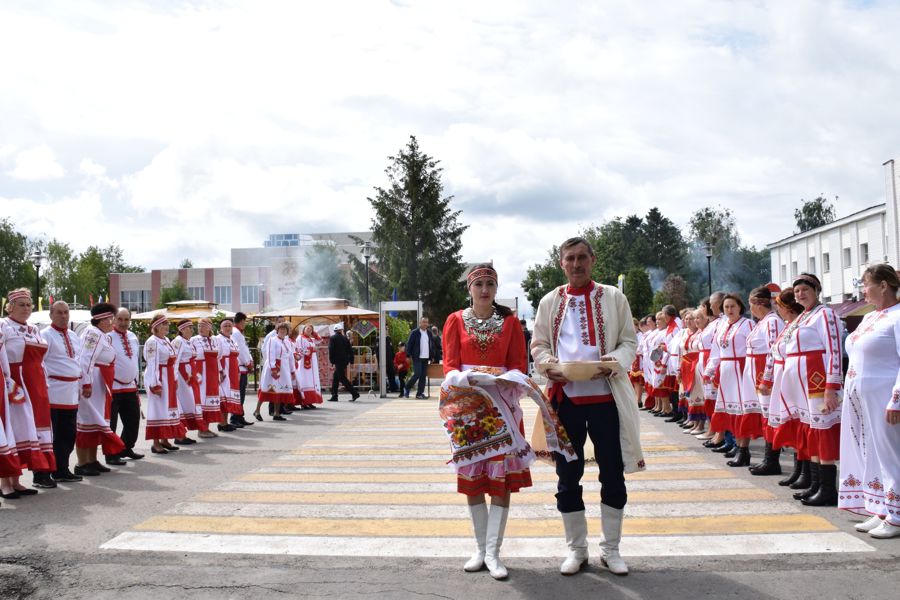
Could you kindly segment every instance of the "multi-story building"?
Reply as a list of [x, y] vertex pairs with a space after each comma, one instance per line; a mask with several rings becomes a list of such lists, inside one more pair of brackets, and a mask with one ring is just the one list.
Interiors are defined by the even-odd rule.
[[823, 302], [837, 304], [861, 300], [859, 287], [861, 274], [869, 265], [884, 262], [900, 267], [900, 222], [898, 222], [900, 175], [892, 160], [885, 162], [886, 202], [872, 206], [817, 228], [782, 239], [767, 246], [770, 251], [772, 280], [783, 287], [790, 286], [800, 272], [810, 272], [819, 277], [823, 285]]
[[[299, 305], [300, 298], [322, 296], [318, 290], [306, 289], [303, 284], [308, 252], [315, 246], [326, 244], [338, 248], [340, 258], [347, 252], [358, 256], [361, 250], [354, 237], [371, 243], [372, 232], [343, 232], [319, 234], [271, 234], [262, 247], [252, 248], [235, 248], [231, 250], [231, 267], [175, 269], [157, 269], [142, 273], [110, 273], [110, 299], [135, 312], [145, 312], [157, 306], [162, 290], [179, 282], [187, 289], [191, 299], [212, 301], [228, 310], [255, 313], [266, 309], [283, 308]], [[345, 260], [342, 268], [348, 268]]]

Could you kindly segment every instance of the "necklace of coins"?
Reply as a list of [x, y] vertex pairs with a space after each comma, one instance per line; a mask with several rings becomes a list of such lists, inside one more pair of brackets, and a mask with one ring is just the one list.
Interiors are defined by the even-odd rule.
[[494, 310], [489, 318], [484, 319], [478, 318], [472, 308], [466, 308], [463, 312], [463, 321], [466, 331], [473, 339], [484, 357], [489, 347], [502, 332], [504, 319]]

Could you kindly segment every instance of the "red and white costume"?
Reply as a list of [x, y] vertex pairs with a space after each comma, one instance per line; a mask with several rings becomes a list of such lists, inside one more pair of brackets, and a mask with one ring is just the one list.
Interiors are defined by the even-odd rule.
[[752, 328], [752, 321], [741, 316], [734, 322], [723, 321], [717, 331], [705, 376], [712, 379], [718, 371], [718, 387], [714, 412], [710, 425], [712, 430], [718, 432], [735, 431], [736, 419], [741, 413], [741, 409], [744, 399], [741, 385], [747, 349], [747, 339]]
[[171, 343], [175, 351], [177, 369], [176, 380], [176, 394], [178, 402], [180, 421], [188, 431], [208, 431], [208, 423], [204, 420], [200, 392], [200, 375], [194, 372], [197, 366], [193, 347], [190, 340], [178, 335]]
[[128, 330], [121, 332], [114, 327], [113, 331], [109, 334], [116, 354], [114, 379], [112, 389], [113, 393], [137, 392], [137, 379], [139, 372], [139, 360], [138, 353], [140, 348], [138, 340], [135, 334]]
[[842, 388], [842, 376], [841, 327], [833, 311], [824, 305], [819, 305], [803, 312], [785, 335], [786, 353], [782, 390], [789, 408], [795, 407], [800, 421], [800, 430], [796, 437], [797, 443], [812, 457], [818, 457], [823, 461], [833, 461], [839, 458], [841, 410], [835, 410], [827, 414], [823, 412], [825, 391], [829, 389], [840, 392]]
[[701, 380], [697, 375], [697, 369], [700, 357], [700, 330], [692, 332], [683, 328], [678, 352], [680, 361], [680, 375], [681, 381], [679, 407], [690, 416], [692, 412], [696, 414], [703, 409], [703, 398]]
[[296, 379], [301, 400], [299, 404], [306, 406], [323, 403], [319, 378], [317, 352], [318, 343], [321, 339], [317, 334], [313, 333], [313, 337], [299, 336], [295, 342], [299, 357]]
[[149, 440], [166, 439], [183, 439], [187, 432], [181, 422], [176, 390], [176, 351], [168, 339], [154, 335], [145, 342], [143, 352], [145, 361], [144, 384], [147, 391], [147, 421], [145, 439]]
[[644, 385], [643, 360], [643, 349], [644, 333], [640, 331], [636, 331], [637, 349], [635, 359], [629, 371], [629, 377], [633, 385]]
[[288, 338], [280, 339], [276, 336], [270, 339], [264, 346], [265, 354], [258, 396], [260, 402], [275, 402], [287, 404], [293, 404], [294, 356]]
[[770, 349], [775, 343], [784, 327], [784, 321], [772, 310], [754, 326], [747, 338], [746, 360], [741, 384], [742, 388], [740, 411], [734, 423], [734, 433], [736, 437], [756, 439], [765, 435], [765, 420], [770, 402], [770, 395], [760, 395], [758, 390], [762, 382]]
[[654, 388], [657, 383], [656, 379], [655, 364], [651, 358], [651, 354], [658, 344], [657, 340], [662, 334], [661, 330], [653, 329], [645, 334], [643, 341], [643, 347], [642, 368], [644, 376], [646, 397], [644, 401], [644, 407], [651, 410], [655, 405]]
[[59, 329], [52, 324], [40, 333], [49, 349], [44, 357], [44, 368], [47, 373], [50, 404], [52, 409], [78, 411], [82, 372], [79, 360], [82, 346], [81, 339], [70, 329]]
[[768, 407], [763, 416], [766, 420], [765, 432], [767, 441], [772, 442], [773, 448], [792, 447], [798, 450], [797, 460], [809, 460], [809, 456], [802, 451], [803, 444], [797, 444], [796, 436], [799, 430], [799, 416], [796, 411], [796, 405], [788, 402], [783, 393], [782, 386], [786, 353], [786, 337], [791, 334], [797, 323], [796, 319], [783, 329], [771, 347], [762, 379], [762, 383], [771, 388]]
[[886, 415], [888, 411], [900, 411], [900, 305], [895, 305], [884, 310], [869, 313], [846, 341], [850, 361], [845, 384], [845, 398], [842, 409], [839, 492], [838, 507], [859, 514], [878, 515], [894, 526], [900, 526], [900, 425], [887, 424]]
[[702, 331], [700, 336], [702, 349], [701, 350], [700, 361], [704, 399], [705, 412], [707, 420], [711, 419], [714, 413], [717, 392], [718, 372], [718, 367], [711, 371], [712, 375], [706, 376], [707, 368], [713, 355], [718, 356], [718, 351], [715, 347], [715, 339], [719, 327], [725, 319], [722, 314], [719, 317], [712, 319]]
[[190, 341], [194, 351], [196, 364], [193, 373], [200, 375], [200, 395], [204, 420], [208, 423], [224, 423], [223, 414], [221, 408], [220, 374], [222, 369], [220, 361], [220, 345], [218, 339], [212, 336], [194, 335]]
[[677, 343], [676, 339], [680, 331], [677, 320], [673, 318], [664, 329], [660, 331], [656, 339], [657, 347], [662, 350], [662, 358], [655, 365], [655, 383], [654, 395], [658, 398], [669, 398], [672, 392], [677, 391], [677, 384], [678, 358], [674, 355], [677, 350]]
[[112, 431], [109, 424], [115, 369], [114, 363], [116, 356], [110, 336], [95, 326], [89, 326], [82, 335], [82, 345], [79, 360], [81, 368], [81, 386], [90, 386], [90, 396], [80, 395], [76, 426], [76, 439], [75, 444], [76, 448], [92, 449], [101, 446], [104, 455], [111, 456], [123, 452], [126, 448], [120, 437]]
[[246, 374], [248, 373], [253, 362], [249, 347], [243, 334], [237, 327], [234, 327], [231, 336], [232, 339], [238, 347], [238, 361], [240, 374]]
[[42, 362], [47, 346], [36, 327], [7, 318], [3, 323], [6, 350], [11, 376], [16, 385], [25, 393], [21, 397], [10, 396], [10, 414], [21, 467], [37, 472], [54, 472], [56, 468], [53, 444], [49, 398], [46, 375]]
[[219, 359], [221, 368], [225, 376], [220, 385], [221, 409], [224, 414], [244, 415], [243, 409], [240, 400], [240, 375], [239, 348], [234, 340], [230, 337], [220, 333], [216, 337], [219, 343], [220, 349]]
[[11, 420], [9, 399], [24, 394], [17, 387], [11, 377], [5, 348], [4, 331], [0, 325], [0, 477], [17, 477], [21, 475], [21, 466], [17, 455], [15, 438]]

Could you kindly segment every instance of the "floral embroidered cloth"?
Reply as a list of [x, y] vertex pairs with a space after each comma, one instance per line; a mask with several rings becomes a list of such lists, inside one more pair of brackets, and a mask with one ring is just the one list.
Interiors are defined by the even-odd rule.
[[530, 398], [536, 403], [545, 423], [544, 430], [547, 448], [566, 457], [567, 461], [575, 461], [576, 455], [565, 431], [542, 391], [530, 378], [516, 370], [506, 372], [502, 369], [491, 367], [477, 367], [463, 371], [452, 371], [446, 374], [440, 393], [439, 412], [451, 445], [452, 457], [449, 463], [457, 471], [462, 467], [507, 454], [514, 454], [524, 458], [527, 464], [531, 464], [536, 456], [518, 426], [520, 412], [517, 401], [524, 396]]

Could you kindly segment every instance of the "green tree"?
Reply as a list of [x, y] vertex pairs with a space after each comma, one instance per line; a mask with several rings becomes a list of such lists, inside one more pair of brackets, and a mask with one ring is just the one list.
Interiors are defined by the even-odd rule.
[[332, 297], [352, 299], [351, 289], [348, 280], [348, 275], [341, 267], [340, 251], [332, 244], [317, 244], [309, 249], [306, 253], [306, 267], [302, 279], [303, 292], [302, 296], [307, 298], [320, 297]]
[[0, 295], [5, 297], [8, 291], [22, 287], [34, 290], [34, 268], [28, 259], [31, 249], [28, 238], [16, 230], [12, 222], [7, 218], [1, 218], [0, 223]]
[[548, 258], [543, 263], [531, 266], [526, 270], [526, 275], [521, 285], [535, 312], [542, 297], [566, 281], [564, 273], [559, 263], [558, 254], [559, 250], [556, 245], [550, 250]]
[[143, 272], [143, 268], [125, 263], [121, 248], [115, 244], [104, 248], [93, 246], [88, 247], [78, 258], [73, 280], [74, 295], [80, 298], [82, 303], [87, 303], [90, 296], [93, 295], [95, 299], [101, 295], [107, 295], [109, 288], [109, 273]]
[[713, 257], [718, 258], [728, 249], [734, 250], [740, 246], [740, 239], [736, 229], [735, 219], [730, 209], [720, 207], [716, 208], [706, 207], [695, 212], [689, 221], [690, 233], [690, 239], [702, 247], [708, 244], [712, 246]]
[[408, 321], [404, 319], [387, 316], [387, 333], [391, 338], [395, 352], [399, 343], [401, 342], [405, 343], [407, 341], [412, 330], [412, 324]]
[[180, 281], [176, 281], [170, 286], [161, 287], [159, 301], [157, 304], [157, 308], [165, 308], [168, 303], [184, 300], [190, 300], [191, 298], [185, 285]]
[[646, 239], [646, 253], [643, 257], [644, 266], [654, 266], [658, 267], [668, 274], [682, 274], [687, 267], [687, 253], [685, 240], [679, 228], [668, 218], [663, 215], [657, 207], [650, 209], [644, 219], [642, 230], [643, 235]]
[[77, 267], [78, 259], [69, 244], [53, 239], [47, 245], [45, 252], [47, 256], [47, 266], [41, 272], [45, 274], [46, 284], [43, 288], [47, 290], [47, 294], [52, 296], [57, 300], [73, 301], [76, 292], [74, 278]]
[[[438, 161], [422, 152], [414, 135], [403, 149], [389, 159], [390, 163], [385, 171], [389, 184], [386, 188], [376, 187], [374, 197], [368, 198], [375, 212], [372, 224], [376, 268], [370, 272], [370, 287], [372, 300], [389, 297], [394, 288], [401, 299], [422, 299], [426, 316], [440, 326], [447, 315], [462, 306], [465, 297], [464, 286], [459, 281], [466, 268], [461, 259], [462, 235], [467, 227], [459, 223], [460, 212], [451, 209], [452, 196], [442, 197], [441, 169]], [[354, 256], [349, 256], [357, 280], [365, 280], [365, 264]]]
[[800, 208], [794, 210], [794, 214], [797, 227], [800, 231], [794, 233], [801, 233], [830, 223], [834, 221], [836, 217], [836, 213], [833, 204], [820, 194], [816, 199], [807, 201], [808, 200], [801, 199], [802, 204]]
[[623, 282], [624, 292], [629, 301], [633, 316], [639, 318], [646, 315], [653, 301], [653, 293], [648, 273], [643, 267], [632, 267], [626, 274]]
[[193, 268], [193, 264], [191, 260], [188, 258], [184, 258], [180, 264], [180, 268], [183, 269], [188, 269]]

